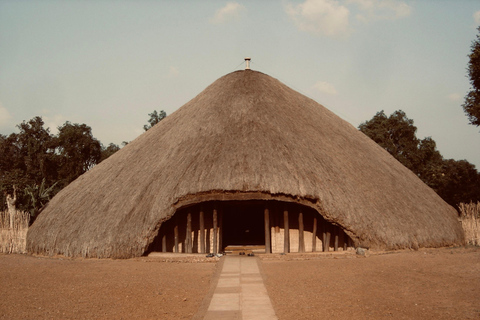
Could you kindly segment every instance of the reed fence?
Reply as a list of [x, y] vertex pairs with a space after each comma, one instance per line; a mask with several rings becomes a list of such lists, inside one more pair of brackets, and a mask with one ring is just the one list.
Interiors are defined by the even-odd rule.
[[465, 233], [466, 243], [471, 245], [480, 246], [480, 202], [475, 203], [471, 202], [472, 203], [460, 203], [459, 206], [461, 222]]
[[0, 211], [0, 253], [25, 253], [26, 249], [26, 237], [30, 220], [30, 216], [28, 212], [19, 211], [17, 210], [11, 218], [9, 211]]

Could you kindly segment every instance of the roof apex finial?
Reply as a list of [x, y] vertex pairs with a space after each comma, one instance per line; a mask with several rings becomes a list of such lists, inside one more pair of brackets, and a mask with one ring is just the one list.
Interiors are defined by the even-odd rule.
[[250, 57], [246, 57], [245, 60], [246, 63], [245, 70], [250, 70], [250, 62], [251, 58]]

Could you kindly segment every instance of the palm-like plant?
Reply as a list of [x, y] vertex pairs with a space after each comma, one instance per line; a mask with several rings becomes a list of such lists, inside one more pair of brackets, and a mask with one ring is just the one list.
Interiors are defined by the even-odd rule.
[[45, 177], [39, 185], [35, 184], [30, 186], [28, 186], [24, 189], [24, 193], [28, 198], [28, 210], [33, 218], [37, 216], [50, 199], [54, 188], [56, 186], [57, 182], [47, 188], [45, 182]]

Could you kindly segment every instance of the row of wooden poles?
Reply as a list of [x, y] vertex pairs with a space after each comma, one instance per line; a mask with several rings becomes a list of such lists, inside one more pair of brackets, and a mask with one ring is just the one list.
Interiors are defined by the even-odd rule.
[[[328, 252], [330, 247], [331, 237], [334, 236], [334, 251], [338, 251], [339, 247], [339, 240], [340, 232], [344, 232], [339, 227], [332, 225], [328, 225], [326, 222], [321, 224], [322, 244], [322, 252]], [[283, 210], [284, 236], [284, 253], [289, 253], [290, 251], [289, 213], [289, 210]], [[270, 228], [269, 224], [270, 220], [270, 213], [268, 208], [264, 208], [265, 232], [265, 253], [271, 253], [270, 236]], [[302, 211], [299, 211], [298, 218], [299, 243], [298, 252], [303, 253], [305, 252], [304, 228], [304, 216]], [[311, 251], [316, 253], [318, 224], [317, 214], [313, 214], [313, 219], [312, 242]], [[347, 250], [347, 246], [350, 239], [344, 233], [344, 245], [342, 249]]]
[[[322, 223], [321, 225], [322, 247], [322, 252], [328, 252], [332, 235], [334, 238], [334, 251], [338, 251], [339, 245], [339, 236], [342, 231], [339, 227]], [[222, 215], [218, 215], [218, 211], [215, 207], [213, 210], [213, 254], [218, 253], [218, 248], [222, 248], [222, 235], [218, 232], [220, 224], [222, 226]], [[272, 253], [271, 245], [270, 212], [269, 208], [264, 208], [264, 215], [265, 237], [265, 253]], [[186, 226], [185, 253], [192, 253], [193, 242], [192, 239], [192, 213], [187, 212]], [[290, 253], [289, 210], [283, 210], [284, 236], [284, 253]], [[206, 253], [205, 246], [205, 227], [204, 210], [200, 208], [199, 215], [199, 233], [200, 253]], [[299, 237], [299, 243], [298, 252], [305, 253], [304, 228], [304, 216], [301, 210], [298, 215]], [[313, 217], [312, 246], [312, 252], [316, 252], [317, 242], [317, 228], [318, 224], [317, 213]], [[174, 252], [179, 252], [179, 227], [177, 222], [174, 226]], [[162, 235], [162, 252], [167, 252], [167, 245], [166, 234]], [[344, 244], [343, 248], [345, 251], [350, 242], [350, 238], [344, 234]]]
[[[216, 207], [213, 210], [213, 253], [218, 253], [218, 247], [222, 248], [222, 241], [221, 236], [217, 239], [219, 220], [218, 213]], [[199, 231], [200, 253], [206, 253], [205, 231], [205, 227], [204, 210], [200, 208], [199, 215]], [[192, 253], [193, 242], [192, 237], [192, 216], [191, 212], [187, 212], [186, 234], [185, 245], [186, 249], [186, 253]], [[174, 252], [179, 253], [179, 234], [178, 223], [175, 223], [174, 228]], [[162, 252], [167, 252], [166, 234], [163, 234], [162, 239]], [[222, 215], [220, 215], [220, 225], [222, 225], [221, 220]], [[217, 241], [219, 242], [217, 248]]]

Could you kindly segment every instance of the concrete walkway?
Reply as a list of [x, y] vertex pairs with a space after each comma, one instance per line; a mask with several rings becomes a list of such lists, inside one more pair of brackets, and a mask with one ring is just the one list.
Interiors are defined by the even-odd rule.
[[277, 319], [262, 279], [257, 262], [257, 258], [246, 256], [225, 256], [225, 260], [219, 278], [218, 283], [213, 295], [204, 320], [229, 319], [259, 319], [264, 320]]

